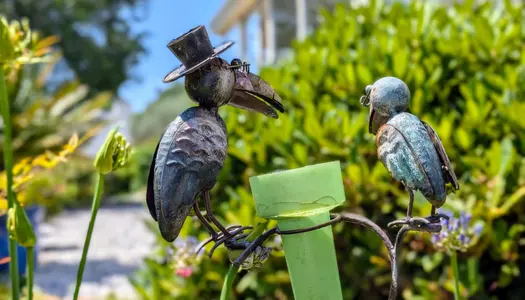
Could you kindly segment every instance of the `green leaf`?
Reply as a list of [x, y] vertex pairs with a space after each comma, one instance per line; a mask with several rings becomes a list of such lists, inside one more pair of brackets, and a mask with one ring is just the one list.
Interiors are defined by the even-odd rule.
[[361, 84], [367, 85], [372, 83], [373, 81], [373, 77], [369, 69], [365, 66], [361, 64], [357, 64], [357, 75], [359, 79]]
[[394, 52], [393, 57], [393, 69], [395, 76], [399, 77], [400, 78], [404, 78], [406, 72], [408, 67], [408, 52], [407, 52], [402, 48], [398, 48], [396, 52]]

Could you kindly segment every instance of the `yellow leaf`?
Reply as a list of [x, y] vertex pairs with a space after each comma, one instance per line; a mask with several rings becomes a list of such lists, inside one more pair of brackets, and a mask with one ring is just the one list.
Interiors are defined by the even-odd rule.
[[385, 259], [381, 257], [377, 256], [371, 256], [370, 258], [370, 262], [375, 265], [381, 267], [385, 267], [389, 265]]
[[79, 140], [78, 135], [75, 133], [70, 139], [67, 145], [69, 149], [70, 148], [74, 149], [78, 146]]
[[17, 174], [22, 173], [26, 170], [28, 165], [29, 165], [30, 160], [29, 158], [25, 158], [16, 164], [13, 168], [13, 174]]
[[36, 167], [37, 166], [43, 167], [46, 168], [51, 168], [52, 166], [51, 162], [44, 156], [40, 156], [33, 160], [32, 165]]
[[7, 213], [8, 206], [7, 201], [4, 197], [0, 197], [0, 215], [5, 215], [6, 211]]
[[39, 50], [50, 47], [51, 46], [59, 42], [60, 40], [59, 36], [58, 36], [52, 35], [54, 36], [49, 36], [39, 41], [35, 47], [35, 50]]

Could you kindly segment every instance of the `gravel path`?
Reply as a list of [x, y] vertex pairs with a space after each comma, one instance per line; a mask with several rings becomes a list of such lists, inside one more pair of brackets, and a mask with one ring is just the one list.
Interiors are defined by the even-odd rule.
[[[82, 286], [80, 292], [81, 299], [101, 299], [113, 291], [122, 299], [135, 299], [133, 289], [126, 278], [141, 266], [143, 258], [151, 253], [155, 237], [145, 226], [144, 220], [150, 218], [147, 209], [140, 205], [102, 207], [98, 212], [84, 273]], [[45, 293], [57, 296], [62, 299], [72, 299], [78, 265], [90, 216], [90, 209], [65, 211], [56, 217], [41, 225], [40, 232], [40, 243], [41, 247], [38, 259], [38, 267], [35, 273], [35, 285]]]

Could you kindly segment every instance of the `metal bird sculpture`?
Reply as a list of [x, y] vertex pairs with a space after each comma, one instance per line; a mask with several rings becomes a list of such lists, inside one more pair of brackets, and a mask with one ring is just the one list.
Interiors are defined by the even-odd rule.
[[[361, 97], [360, 101], [363, 106], [370, 106], [369, 115], [369, 132], [376, 135], [377, 155], [394, 179], [403, 183], [410, 195], [406, 218], [389, 223], [388, 228], [407, 224], [411, 227], [422, 227], [431, 224], [438, 223], [441, 217], [449, 218], [445, 215], [436, 213], [436, 209], [442, 206], [446, 200], [446, 187], [449, 183], [455, 191], [459, 189], [458, 181], [445, 150], [436, 132], [426, 123], [407, 111], [410, 97], [410, 92], [406, 84], [398, 78], [392, 77], [385, 77], [378, 80], [372, 85], [368, 85], [365, 89], [365, 95]], [[424, 218], [412, 217], [412, 208], [415, 190], [419, 190], [432, 205], [431, 216]]]
[[[211, 240], [228, 245], [235, 245], [231, 241], [234, 236], [240, 234], [246, 227], [234, 226], [226, 229], [212, 214], [209, 191], [214, 187], [227, 155], [228, 141], [226, 125], [218, 113], [218, 107], [226, 104], [252, 111], [259, 112], [274, 118], [278, 118], [276, 111], [284, 112], [281, 100], [268, 83], [250, 72], [247, 64], [235, 58], [230, 64], [217, 56], [234, 43], [227, 42], [213, 49], [204, 26], [198, 26], [169, 43], [168, 47], [183, 64], [167, 75], [163, 81], [167, 83], [186, 75], [185, 88], [188, 95], [198, 106], [189, 108], [181, 114], [168, 126], [155, 150], [149, 173], [146, 200], [151, 215], [158, 223], [162, 237], [169, 243], [177, 238], [186, 218], [192, 209], [211, 235]], [[199, 196], [203, 199], [206, 210], [206, 217], [201, 214], [197, 200]], [[215, 232], [212, 222], [221, 232]]]

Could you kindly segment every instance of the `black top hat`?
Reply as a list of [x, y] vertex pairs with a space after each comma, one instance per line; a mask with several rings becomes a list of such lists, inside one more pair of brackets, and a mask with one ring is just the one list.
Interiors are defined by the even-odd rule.
[[164, 77], [163, 82], [168, 83], [176, 80], [183, 76], [195, 71], [208, 63], [219, 54], [234, 44], [232, 41], [228, 41], [217, 47], [213, 48], [210, 42], [206, 29], [202, 24], [192, 29], [183, 35], [169, 42], [167, 46], [177, 58], [181, 61], [182, 65], [172, 71]]

